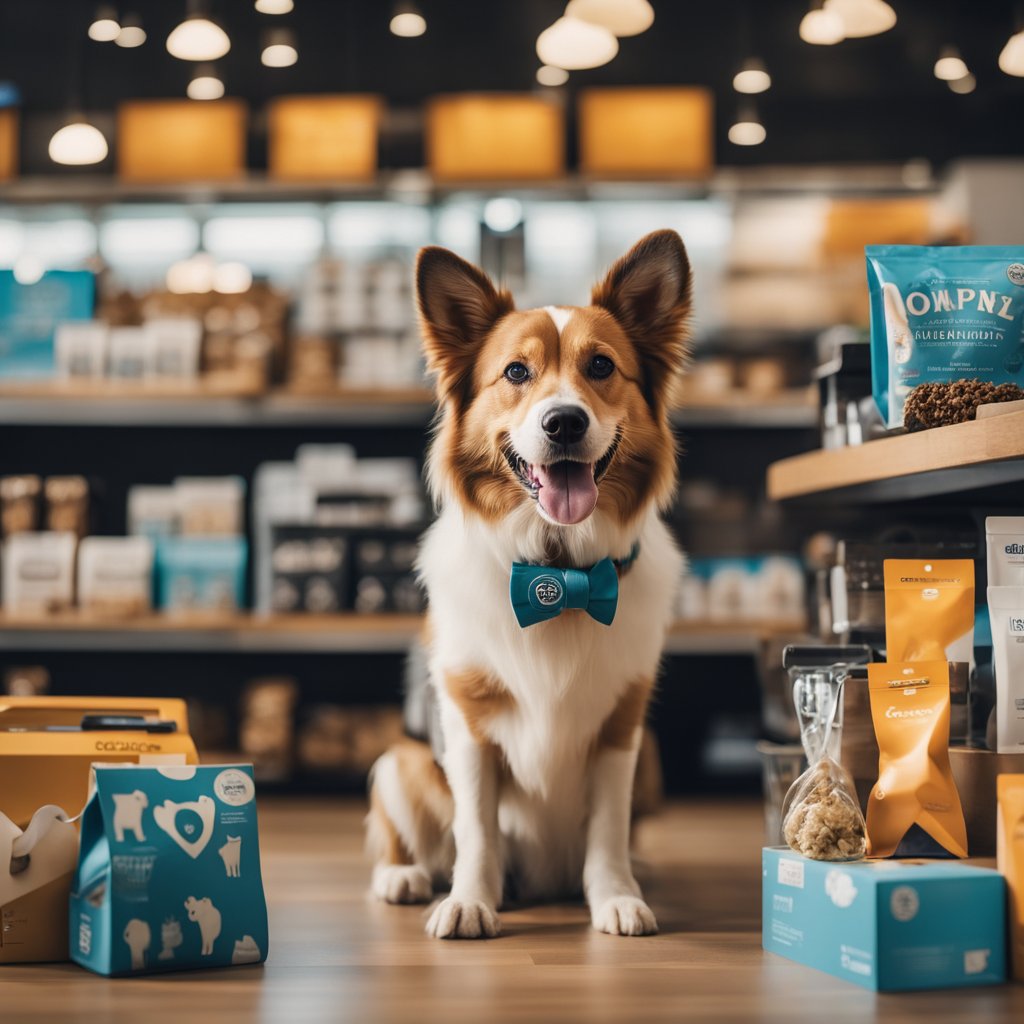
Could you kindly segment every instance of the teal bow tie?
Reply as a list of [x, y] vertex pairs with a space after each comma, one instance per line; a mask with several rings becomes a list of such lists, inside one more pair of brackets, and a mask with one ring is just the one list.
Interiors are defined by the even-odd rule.
[[616, 613], [619, 586], [618, 569], [624, 570], [636, 559], [639, 545], [635, 545], [626, 559], [616, 561], [606, 556], [589, 569], [561, 568], [515, 562], [512, 566], [510, 580], [510, 597], [514, 613], [520, 626], [524, 628], [556, 617], [566, 608], [584, 609], [594, 620], [610, 626]]

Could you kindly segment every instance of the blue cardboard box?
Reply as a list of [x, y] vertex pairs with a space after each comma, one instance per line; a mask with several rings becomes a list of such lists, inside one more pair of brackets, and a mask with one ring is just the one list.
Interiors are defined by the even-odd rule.
[[1003, 982], [1006, 978], [1005, 937], [1005, 882], [997, 871], [957, 863], [883, 860], [847, 863], [810, 860], [785, 848], [764, 848], [762, 860], [763, 873], [762, 948], [873, 990], [892, 991], [985, 985]]

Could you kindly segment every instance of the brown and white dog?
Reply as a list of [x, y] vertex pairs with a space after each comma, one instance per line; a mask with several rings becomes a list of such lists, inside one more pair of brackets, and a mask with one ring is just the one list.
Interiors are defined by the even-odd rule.
[[[631, 790], [644, 717], [684, 561], [659, 513], [672, 500], [676, 479], [676, 450], [668, 418], [670, 391], [684, 360], [692, 276], [684, 247], [675, 231], [646, 235], [594, 288], [590, 306], [516, 310], [508, 292], [497, 290], [482, 272], [445, 249], [424, 248], [415, 276], [428, 368], [435, 374], [442, 418], [428, 458], [428, 479], [440, 513], [424, 540], [418, 565], [429, 594], [430, 675], [439, 705], [444, 749], [439, 767], [428, 745], [409, 740], [383, 754], [374, 768], [367, 838], [375, 861], [371, 891], [388, 902], [429, 902], [436, 884], [452, 888], [429, 917], [427, 933], [442, 938], [494, 937], [506, 877], [522, 900], [579, 894], [581, 879], [595, 929], [624, 936], [654, 933], [657, 926], [631, 871], [629, 844]], [[512, 562], [587, 569], [606, 557], [616, 560], [620, 584], [617, 613], [609, 626], [576, 608], [521, 629], [510, 605], [509, 581]]]

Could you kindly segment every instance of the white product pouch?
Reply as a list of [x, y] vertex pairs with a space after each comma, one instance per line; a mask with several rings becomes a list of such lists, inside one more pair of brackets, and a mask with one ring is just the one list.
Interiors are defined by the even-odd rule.
[[996, 692], [997, 753], [1024, 753], [1024, 586], [989, 586], [987, 593], [993, 643]]
[[986, 518], [987, 564], [987, 579], [989, 587], [1024, 587], [1024, 517], [992, 516]]

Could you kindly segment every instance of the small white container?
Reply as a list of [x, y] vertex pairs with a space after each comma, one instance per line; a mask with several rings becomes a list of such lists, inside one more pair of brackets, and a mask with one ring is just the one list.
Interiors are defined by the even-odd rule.
[[183, 536], [237, 536], [244, 533], [244, 514], [245, 482], [239, 477], [181, 477], [174, 481], [180, 531]]
[[98, 320], [60, 323], [55, 330], [55, 356], [58, 375], [61, 379], [102, 379], [106, 371], [108, 343], [108, 326]]
[[160, 379], [193, 380], [198, 376], [201, 339], [203, 331], [201, 321], [190, 318], [158, 318], [146, 322], [143, 329], [145, 334], [145, 374], [147, 378]]
[[146, 372], [147, 358], [147, 340], [145, 330], [141, 327], [116, 327], [109, 330], [109, 373], [112, 378], [141, 381]]
[[178, 532], [178, 499], [176, 489], [172, 486], [135, 485], [128, 490], [127, 509], [128, 534], [147, 537], [154, 540], [160, 537], [173, 535]]
[[67, 609], [74, 603], [74, 568], [77, 537], [71, 532], [15, 533], [4, 542], [3, 551], [2, 587], [3, 604], [8, 613], [39, 614]]
[[97, 614], [134, 615], [146, 613], [152, 606], [152, 581], [154, 548], [149, 538], [141, 536], [125, 537], [87, 537], [80, 542], [78, 557], [78, 580], [79, 604], [83, 609]]

